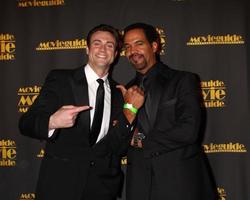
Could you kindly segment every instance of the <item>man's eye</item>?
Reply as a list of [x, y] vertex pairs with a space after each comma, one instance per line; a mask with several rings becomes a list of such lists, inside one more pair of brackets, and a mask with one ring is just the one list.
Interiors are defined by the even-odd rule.
[[113, 49], [114, 49], [114, 45], [112, 44], [107, 44], [107, 47]]
[[143, 42], [137, 42], [136, 44], [140, 46], [143, 45]]
[[99, 46], [101, 44], [98, 42], [93, 42], [92, 45], [95, 46]]
[[123, 50], [127, 51], [129, 48], [129, 46], [123, 46]]

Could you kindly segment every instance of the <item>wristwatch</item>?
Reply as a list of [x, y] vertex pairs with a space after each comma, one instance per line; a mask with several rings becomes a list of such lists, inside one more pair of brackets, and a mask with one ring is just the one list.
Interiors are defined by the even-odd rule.
[[133, 140], [134, 138], [134, 147], [138, 147], [138, 143], [139, 139], [141, 142], [144, 138], [145, 140], [145, 135], [143, 133], [139, 132], [138, 133], [134, 135]]

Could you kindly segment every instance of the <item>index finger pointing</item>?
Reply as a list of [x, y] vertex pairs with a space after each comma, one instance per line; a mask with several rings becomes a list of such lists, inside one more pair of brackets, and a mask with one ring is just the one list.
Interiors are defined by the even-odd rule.
[[90, 106], [77, 106], [74, 108], [74, 112], [77, 113], [87, 110], [91, 108]]
[[121, 90], [123, 97], [127, 91], [127, 89], [122, 85], [118, 85], [117, 84], [116, 88], [120, 89], [120, 92]]

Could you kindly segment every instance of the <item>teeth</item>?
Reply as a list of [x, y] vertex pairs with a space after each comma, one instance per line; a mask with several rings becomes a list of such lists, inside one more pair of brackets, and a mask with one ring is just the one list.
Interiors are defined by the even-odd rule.
[[137, 60], [140, 59], [141, 55], [137, 54], [134, 54], [132, 57], [133, 60]]
[[106, 56], [104, 55], [97, 55], [97, 57], [102, 58], [106, 58]]

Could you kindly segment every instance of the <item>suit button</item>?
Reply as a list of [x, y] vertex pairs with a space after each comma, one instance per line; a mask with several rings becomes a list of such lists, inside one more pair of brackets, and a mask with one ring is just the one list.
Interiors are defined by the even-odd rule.
[[90, 166], [94, 166], [95, 164], [95, 162], [94, 161], [90, 161]]
[[160, 153], [158, 152], [153, 152], [152, 154], [151, 152], [151, 157], [156, 157], [160, 155]]

